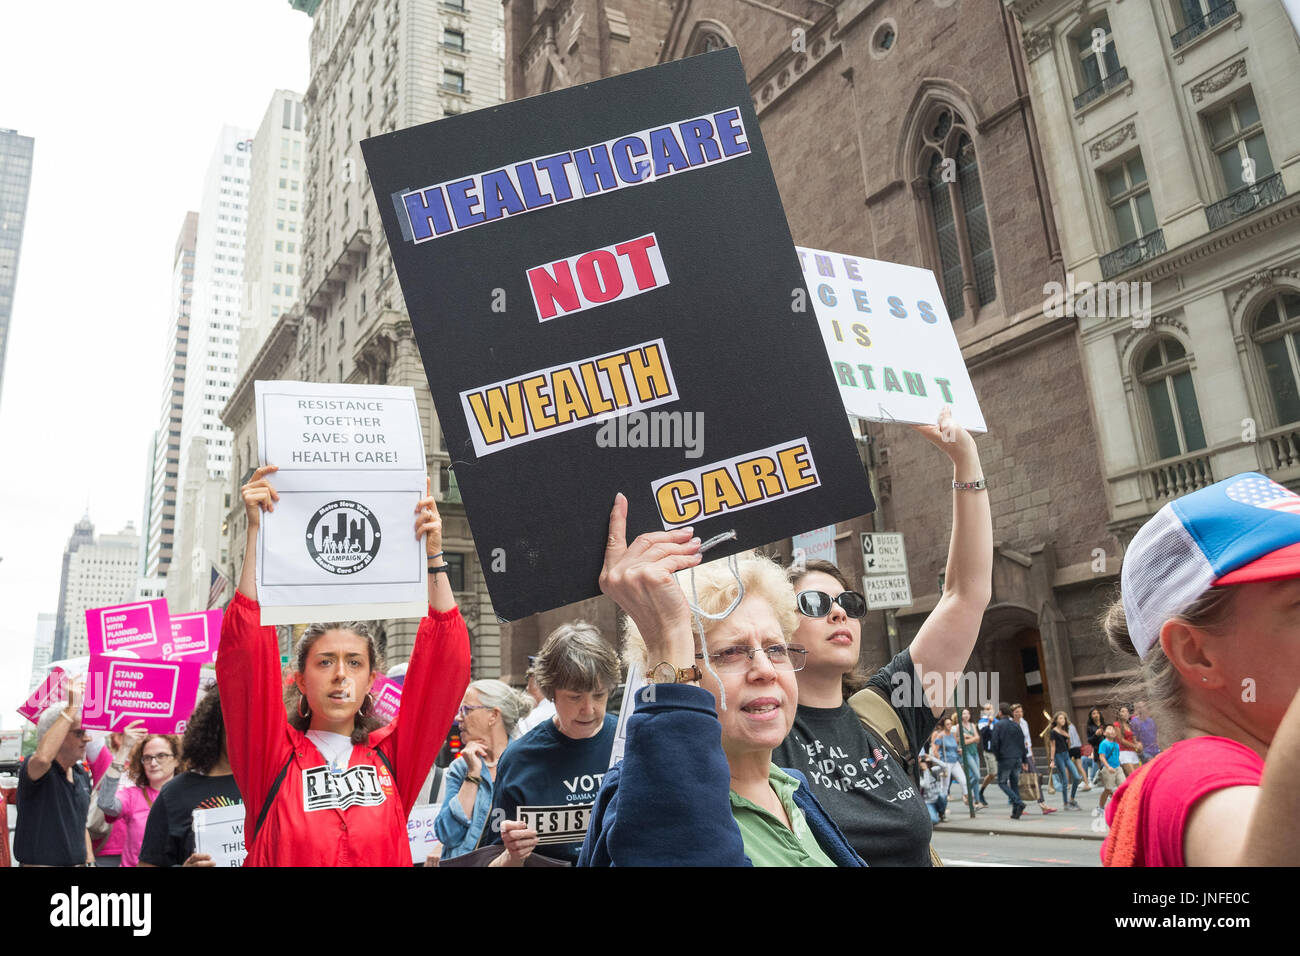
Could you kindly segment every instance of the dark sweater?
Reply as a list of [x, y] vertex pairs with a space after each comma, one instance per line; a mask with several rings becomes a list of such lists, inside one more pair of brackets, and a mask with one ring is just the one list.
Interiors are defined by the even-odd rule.
[[1026, 758], [1025, 742], [1022, 729], [1017, 722], [1008, 717], [1004, 717], [996, 723], [992, 731], [993, 739], [993, 752], [1000, 763], [1023, 763]]
[[[606, 774], [597, 798], [578, 866], [751, 866], [730, 806], [730, 776], [712, 694], [693, 685], [653, 684], [654, 701], [638, 699], [635, 712], [628, 720], [624, 760]], [[798, 770], [785, 770], [801, 784], [793, 795], [821, 849], [837, 866], [866, 866], [819, 804]]]

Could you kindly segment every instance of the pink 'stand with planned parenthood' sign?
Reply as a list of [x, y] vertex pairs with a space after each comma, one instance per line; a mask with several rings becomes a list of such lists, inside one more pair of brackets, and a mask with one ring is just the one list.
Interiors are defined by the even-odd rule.
[[83, 726], [92, 730], [119, 731], [134, 720], [142, 719], [146, 730], [153, 733], [182, 733], [196, 703], [201, 664], [185, 661], [137, 660], [91, 655], [83, 714]]
[[41, 713], [51, 705], [67, 698], [67, 687], [72, 677], [60, 667], [53, 667], [47, 676], [22, 705], [17, 708], [19, 713], [34, 724], [38, 723]]
[[170, 617], [166, 600], [159, 599], [85, 610], [89, 651], [92, 655], [107, 654], [144, 659], [162, 657], [162, 644], [169, 642], [171, 637]]
[[398, 715], [402, 690], [402, 685], [384, 676], [380, 675], [375, 678], [370, 693], [374, 702], [374, 715], [381, 721], [386, 724], [392, 721]]
[[201, 664], [215, 662], [220, 637], [222, 614], [220, 608], [211, 610], [170, 616], [171, 641], [161, 645], [161, 657], [166, 660], [184, 660]]

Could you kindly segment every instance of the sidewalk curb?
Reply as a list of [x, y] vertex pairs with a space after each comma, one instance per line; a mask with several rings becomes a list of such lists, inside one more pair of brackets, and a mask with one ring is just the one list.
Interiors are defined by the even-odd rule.
[[[1082, 831], [1069, 833], [1054, 831], [1045, 832], [1034, 827], [1016, 828], [1001, 825], [1001, 821], [992, 825], [981, 821], [978, 817], [973, 820], [966, 818], [955, 820], [950, 817], [947, 822], [933, 825], [933, 833], [957, 833], [990, 834], [1053, 838], [1062, 839], [1103, 841], [1107, 834], [1093, 831], [1088, 827], [1084, 827]], [[1094, 819], [1090, 817], [1084, 819]]]

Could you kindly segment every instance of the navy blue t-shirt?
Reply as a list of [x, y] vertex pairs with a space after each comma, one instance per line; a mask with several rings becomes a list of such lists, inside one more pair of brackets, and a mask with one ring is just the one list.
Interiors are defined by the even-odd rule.
[[596, 796], [608, 767], [617, 724], [616, 716], [607, 713], [600, 732], [592, 738], [576, 740], [563, 735], [549, 718], [509, 746], [499, 761], [493, 806], [480, 845], [500, 843], [500, 821], [524, 819], [540, 834], [536, 853], [576, 863]]

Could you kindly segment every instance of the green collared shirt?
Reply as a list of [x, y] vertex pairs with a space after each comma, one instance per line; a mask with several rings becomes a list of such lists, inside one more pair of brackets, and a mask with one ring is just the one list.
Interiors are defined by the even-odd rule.
[[741, 831], [745, 853], [755, 866], [797, 866], [830, 867], [835, 865], [822, 851], [809, 827], [802, 811], [794, 802], [793, 796], [799, 785], [795, 779], [784, 772], [773, 763], [769, 769], [769, 783], [777, 795], [791, 823], [789, 827], [767, 810], [734, 792], [729, 793], [733, 816]]

